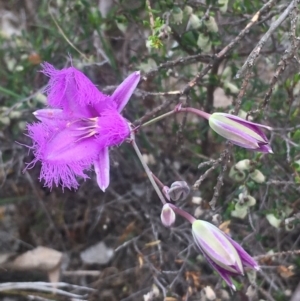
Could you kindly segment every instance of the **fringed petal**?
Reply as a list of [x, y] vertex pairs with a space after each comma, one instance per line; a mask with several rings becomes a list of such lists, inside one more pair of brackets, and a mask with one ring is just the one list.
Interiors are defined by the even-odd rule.
[[115, 110], [105, 110], [98, 119], [98, 123], [97, 132], [96, 138], [98, 143], [101, 148], [121, 144], [130, 134], [130, 129], [127, 121]]
[[33, 144], [32, 148], [35, 156], [35, 159], [27, 165], [30, 167], [40, 160], [42, 162], [42, 166], [40, 176], [40, 180], [45, 180], [45, 186], [51, 187], [55, 184], [56, 186], [61, 185], [70, 189], [73, 188], [78, 188], [78, 183], [75, 177], [89, 178], [83, 171], [90, 168], [90, 167], [97, 155], [98, 151], [98, 145], [95, 139], [93, 138], [84, 139], [80, 141], [76, 141], [77, 138], [69, 128], [64, 128], [65, 123], [58, 124], [58, 122], [55, 127], [40, 123], [36, 123], [28, 126], [29, 137], [33, 140]]
[[50, 63], [44, 63], [42, 72], [50, 78], [46, 90], [48, 97], [48, 104], [55, 108], [62, 108], [69, 116], [76, 117], [92, 117], [96, 115], [96, 111], [92, 106], [100, 102], [104, 102], [108, 100], [108, 96], [102, 94], [90, 80], [80, 71], [73, 67], [65, 68], [61, 70], [56, 70]]

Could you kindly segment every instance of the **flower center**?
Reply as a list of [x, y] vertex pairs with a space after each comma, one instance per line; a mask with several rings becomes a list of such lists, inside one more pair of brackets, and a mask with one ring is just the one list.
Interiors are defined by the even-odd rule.
[[66, 127], [72, 130], [73, 136], [77, 138], [78, 139], [74, 142], [78, 142], [82, 140], [93, 136], [97, 134], [98, 134], [99, 124], [98, 126], [98, 121], [99, 117], [94, 117], [92, 118], [81, 118], [67, 123]]

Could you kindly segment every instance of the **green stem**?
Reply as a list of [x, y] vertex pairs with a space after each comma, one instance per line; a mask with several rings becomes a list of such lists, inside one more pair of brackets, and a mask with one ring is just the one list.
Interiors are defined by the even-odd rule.
[[166, 201], [164, 197], [156, 183], [153, 177], [152, 173], [144, 160], [142, 155], [135, 141], [135, 136], [133, 131], [131, 131], [131, 136], [130, 134], [131, 142], [131, 143], [138, 157], [141, 162], [146, 173], [153, 187], [161, 201], [164, 205], [166, 202]]
[[150, 120], [141, 125], [141, 127], [145, 127], [154, 123], [167, 117], [177, 112], [174, 111], [176, 110], [172, 110], [172, 111], [166, 113]]
[[177, 106], [174, 110], [168, 112], [152, 119], [148, 121], [141, 125], [141, 127], [145, 127], [150, 125], [163, 119], [171, 115], [178, 113], [186, 112], [195, 114], [199, 116], [208, 120], [211, 115], [211, 114], [205, 112], [191, 107], [183, 108]]

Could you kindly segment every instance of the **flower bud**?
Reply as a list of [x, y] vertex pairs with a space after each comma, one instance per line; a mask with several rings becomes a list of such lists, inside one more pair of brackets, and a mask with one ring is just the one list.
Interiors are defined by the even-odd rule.
[[198, 37], [197, 44], [197, 45], [202, 51], [206, 53], [211, 51], [212, 44], [208, 36], [204, 35], [205, 34], [200, 33]]
[[254, 123], [236, 116], [225, 113], [216, 112], [210, 115], [209, 119], [209, 124], [212, 129], [217, 133], [232, 142], [232, 143], [245, 148], [265, 153], [272, 153], [272, 150], [270, 146], [267, 138], [262, 129], [265, 128], [271, 130], [271, 128], [267, 126], [259, 124]]
[[197, 15], [193, 14], [191, 14], [187, 25], [187, 30], [192, 29], [198, 29], [201, 25], [201, 21]]
[[276, 227], [274, 228], [279, 228], [282, 221], [274, 216], [274, 214], [267, 214], [266, 217], [271, 226]]
[[175, 6], [172, 10], [172, 17], [175, 24], [179, 24], [182, 23], [183, 17], [183, 12], [180, 8], [176, 6], [176, 8]]
[[295, 220], [295, 218], [293, 217], [289, 218], [288, 218], [284, 220], [285, 228], [286, 231], [291, 231], [295, 228], [295, 224], [293, 223]]
[[246, 159], [242, 160], [235, 164], [235, 168], [239, 170], [249, 170], [251, 162], [249, 159]]
[[232, 211], [231, 212], [231, 216], [236, 218], [243, 219], [247, 216], [248, 213], [247, 208], [244, 208], [240, 209], [236, 209]]
[[222, 13], [225, 13], [227, 11], [228, 7], [228, 0], [218, 0], [218, 5], [219, 3], [220, 8], [219, 8]]
[[192, 224], [192, 233], [197, 246], [211, 265], [220, 275], [229, 286], [233, 289], [236, 289], [229, 277], [235, 274], [238, 275], [244, 275], [244, 267], [248, 267], [252, 269], [259, 270], [259, 267], [253, 258], [236, 242], [214, 225], [202, 220], [195, 220]]
[[262, 172], [257, 169], [256, 169], [251, 173], [249, 175], [253, 181], [258, 182], [256, 183], [261, 183], [265, 182], [265, 177], [262, 173]]
[[209, 32], [218, 32], [218, 26], [216, 22], [214, 17], [213, 16], [209, 16], [208, 20], [205, 20], [204, 23], [206, 26]]
[[163, 206], [161, 214], [161, 218], [162, 224], [166, 227], [170, 227], [175, 223], [176, 217], [175, 213], [168, 203], [167, 203]]
[[243, 181], [246, 177], [245, 173], [243, 171], [239, 170], [236, 169], [234, 165], [233, 168], [232, 166], [229, 173], [229, 177], [234, 180], [234, 181], [239, 182]]
[[189, 16], [190, 15], [193, 13], [193, 8], [190, 6], [185, 6], [183, 11], [184, 13], [185, 14]]
[[247, 194], [240, 193], [239, 196], [239, 203], [245, 205], [243, 206], [249, 207], [254, 206], [256, 203], [256, 199], [253, 197]]
[[190, 189], [186, 182], [184, 181], [177, 181], [173, 183], [168, 191], [168, 193], [169, 197], [174, 201], [183, 200], [187, 197], [190, 191]]

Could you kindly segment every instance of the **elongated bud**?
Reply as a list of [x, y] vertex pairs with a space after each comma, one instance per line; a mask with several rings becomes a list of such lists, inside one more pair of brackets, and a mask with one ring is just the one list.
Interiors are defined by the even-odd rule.
[[176, 217], [175, 213], [168, 203], [167, 203], [163, 206], [161, 214], [161, 220], [164, 226], [167, 227], [171, 227], [174, 223], [176, 219]]
[[217, 133], [232, 142], [232, 143], [245, 148], [265, 153], [273, 153], [268, 140], [262, 129], [264, 128], [271, 130], [271, 128], [267, 126], [259, 124], [254, 123], [236, 116], [224, 113], [219, 113], [217, 112], [210, 115], [209, 120], [209, 124], [212, 129]]
[[259, 267], [253, 258], [236, 242], [218, 228], [208, 222], [201, 220], [195, 220], [192, 224], [192, 232], [196, 245], [211, 265], [220, 275], [231, 288], [235, 290], [235, 287], [229, 277], [235, 274], [238, 275], [243, 275], [245, 266], [251, 269], [259, 270]]
[[169, 190], [168, 189], [168, 194], [173, 201], [184, 200], [188, 195], [190, 191], [190, 189], [186, 182], [184, 181], [177, 181], [173, 183], [172, 184]]

